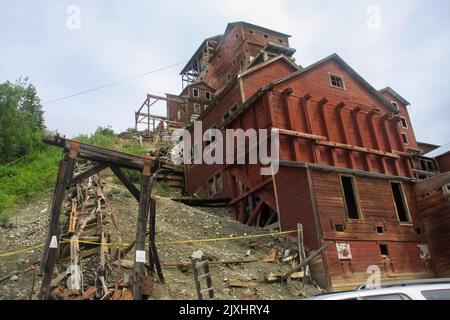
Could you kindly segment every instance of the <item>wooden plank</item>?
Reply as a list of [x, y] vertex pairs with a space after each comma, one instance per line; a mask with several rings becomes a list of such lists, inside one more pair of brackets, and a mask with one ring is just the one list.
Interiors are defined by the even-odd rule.
[[282, 135], [286, 135], [294, 137], [304, 138], [305, 139], [323, 141], [327, 140], [327, 138], [323, 136], [310, 134], [301, 132], [283, 129], [277, 128], [272, 128], [272, 131], [275, 131]]
[[416, 196], [421, 196], [435, 190], [439, 189], [444, 186], [448, 184], [450, 184], [450, 172], [446, 172], [419, 182], [416, 183], [414, 187], [416, 192]]
[[397, 159], [399, 158], [399, 155], [389, 152], [385, 152], [383, 151], [366, 148], [344, 144], [334, 142], [324, 141], [318, 141], [317, 144], [334, 148], [336, 148], [354, 151], [365, 153], [372, 154], [385, 157]]
[[273, 182], [272, 178], [269, 178], [261, 182], [249, 190], [245, 192], [236, 198], [229, 202], [229, 205], [233, 205], [240, 201], [244, 200], [246, 198], [252, 194], [258, 191], [263, 188], [267, 185]]
[[260, 200], [254, 209], [251, 213], [247, 222], [247, 225], [252, 225], [252, 224], [260, 213], [262, 208], [264, 204], [264, 201]]

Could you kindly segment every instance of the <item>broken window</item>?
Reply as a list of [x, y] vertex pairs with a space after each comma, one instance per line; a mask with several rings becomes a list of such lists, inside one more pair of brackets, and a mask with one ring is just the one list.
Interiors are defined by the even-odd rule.
[[380, 254], [384, 257], [388, 257], [389, 255], [388, 245], [384, 244], [380, 244], [379, 246], [380, 250]]
[[264, 38], [267, 39], [269, 39], [269, 36], [266, 34], [264, 34]]
[[391, 104], [396, 108], [394, 109], [399, 110], [398, 104], [394, 101], [391, 101]]
[[283, 44], [284, 43], [283, 39], [278, 39], [280, 44]]
[[405, 145], [409, 144], [408, 143], [408, 139], [406, 133], [402, 133], [401, 136], [402, 134], [402, 139]]
[[383, 226], [378, 226], [377, 228], [376, 226], [377, 233], [381, 234], [385, 233], [385, 230]]
[[210, 91], [209, 91], [205, 91], [205, 99], [207, 100], [211, 100], [211, 96], [212, 98], [211, 93]]
[[403, 128], [408, 129], [408, 126], [407, 121], [405, 117], [400, 117], [402, 126]]
[[254, 34], [254, 31], [252, 29], [248, 29], [248, 33], [250, 34]]
[[336, 232], [344, 232], [345, 228], [344, 229], [344, 225], [340, 224], [336, 224], [335, 227]]
[[342, 187], [345, 203], [345, 207], [348, 218], [356, 220], [360, 219], [360, 215], [359, 208], [357, 201], [356, 189], [354, 183], [354, 178], [346, 176], [341, 176], [341, 181]]
[[199, 90], [195, 88], [193, 90], [193, 97], [199, 98], [200, 94]]
[[391, 182], [391, 187], [394, 200], [395, 207], [399, 221], [405, 223], [410, 223], [411, 221], [407, 206], [406, 200], [404, 195], [403, 190], [401, 183], [393, 182]]
[[330, 74], [330, 80], [331, 86], [336, 88], [345, 89], [345, 87], [344, 82], [342, 77], [332, 74]]

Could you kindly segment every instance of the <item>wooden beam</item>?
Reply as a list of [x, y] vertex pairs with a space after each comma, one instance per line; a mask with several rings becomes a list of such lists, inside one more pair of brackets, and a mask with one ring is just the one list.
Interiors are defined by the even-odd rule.
[[390, 152], [385, 152], [383, 151], [366, 148], [344, 144], [326, 141], [318, 141], [317, 144], [334, 148], [344, 149], [354, 151], [371, 154], [391, 158], [398, 159], [399, 157], [398, 155]]
[[140, 201], [140, 192], [138, 188], [131, 182], [122, 170], [118, 167], [114, 165], [110, 165], [110, 167], [113, 172], [116, 176], [124, 185], [137, 201]]
[[98, 173], [102, 171], [108, 167], [108, 165], [104, 163], [98, 163], [84, 172], [79, 174], [72, 179], [72, 186], [74, 186], [79, 183]]
[[302, 138], [312, 140], [325, 141], [328, 139], [327, 138], [323, 136], [300, 132], [277, 128], [272, 128], [273, 131], [278, 131], [280, 135], [285, 135]]
[[233, 205], [243, 200], [252, 194], [258, 191], [267, 185], [271, 183], [272, 183], [272, 178], [268, 178], [255, 186], [251, 189], [245, 192], [236, 198], [232, 200], [229, 204], [229, 205]]
[[247, 222], [247, 225], [252, 225], [252, 224], [256, 219], [260, 213], [264, 204], [264, 201], [260, 200], [253, 211], [251, 213]]
[[419, 182], [416, 183], [414, 187], [416, 192], [416, 196], [422, 196], [428, 193], [436, 190], [439, 189], [448, 184], [450, 184], [450, 172], [446, 172]]

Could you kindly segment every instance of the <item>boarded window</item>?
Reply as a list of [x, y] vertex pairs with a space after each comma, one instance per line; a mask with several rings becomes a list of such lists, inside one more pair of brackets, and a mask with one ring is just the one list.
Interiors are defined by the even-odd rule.
[[351, 177], [342, 176], [341, 179], [342, 187], [344, 196], [346, 212], [348, 217], [351, 219], [360, 219], [360, 215], [359, 208], [357, 202], [356, 189], [355, 191], [354, 179], [355, 178]]
[[402, 187], [400, 183], [392, 182], [391, 185], [392, 192], [394, 200], [396, 211], [400, 222], [408, 223], [412, 222], [411, 221], [407, 207], [405, 198]]
[[331, 86], [342, 89], [345, 89], [345, 85], [342, 77], [336, 75], [330, 74], [330, 80]]

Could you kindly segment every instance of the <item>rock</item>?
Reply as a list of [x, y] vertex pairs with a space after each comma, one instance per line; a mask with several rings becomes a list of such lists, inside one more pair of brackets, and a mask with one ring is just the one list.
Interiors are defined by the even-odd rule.
[[204, 255], [203, 251], [199, 250], [199, 251], [194, 252], [191, 256], [192, 259], [202, 259]]
[[9, 278], [11, 281], [18, 281], [19, 279], [20, 278], [16, 275], [14, 275]]

